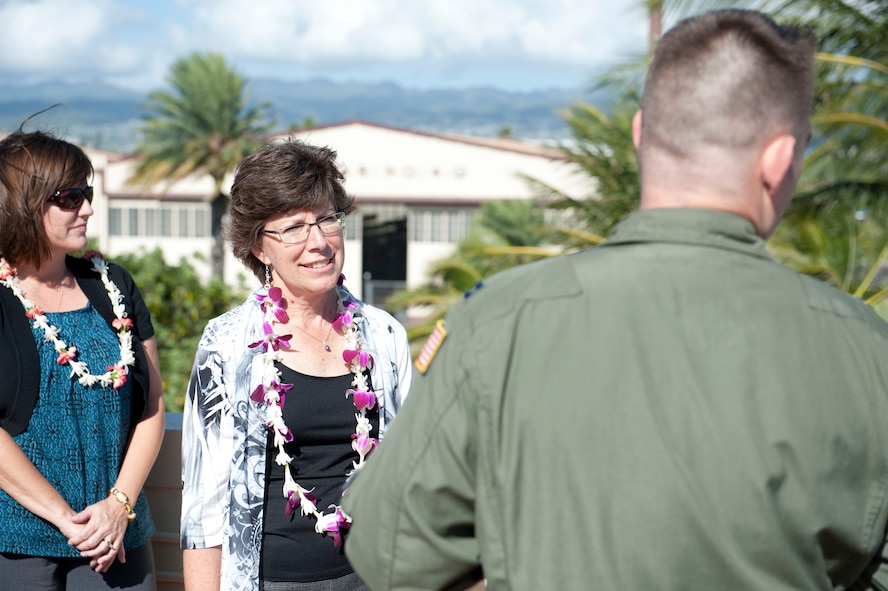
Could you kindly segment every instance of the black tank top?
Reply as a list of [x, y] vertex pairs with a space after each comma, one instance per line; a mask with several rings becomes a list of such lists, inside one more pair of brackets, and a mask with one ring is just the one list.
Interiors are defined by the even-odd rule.
[[[318, 510], [328, 514], [330, 504], [339, 504], [346, 476], [357, 457], [351, 446], [356, 423], [355, 418], [356, 411], [351, 397], [346, 398], [345, 391], [352, 387], [353, 374], [334, 377], [315, 377], [299, 373], [278, 362], [282, 383], [294, 384], [287, 394], [283, 410], [283, 419], [294, 434], [294, 440], [285, 445], [285, 451], [293, 457], [290, 469], [294, 480], [306, 489], [314, 489]], [[267, 446], [264, 521], [260, 575], [263, 581], [309, 582], [339, 577], [353, 571], [341, 548], [334, 547], [332, 538], [315, 533], [315, 517], [304, 517], [298, 508], [289, 516], [285, 515], [286, 500], [283, 494], [284, 469], [273, 461], [277, 452], [270, 432]], [[378, 437], [378, 407], [367, 413], [373, 427], [372, 436]]]

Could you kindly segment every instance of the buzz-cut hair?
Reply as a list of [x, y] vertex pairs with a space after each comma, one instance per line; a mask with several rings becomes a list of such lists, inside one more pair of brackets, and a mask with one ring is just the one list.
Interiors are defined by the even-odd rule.
[[810, 29], [782, 27], [762, 13], [745, 10], [725, 10], [710, 12], [684, 20], [671, 29], [659, 40], [646, 78], [642, 96], [642, 148], [660, 149], [679, 159], [708, 148], [747, 149], [760, 144], [777, 133], [788, 133], [806, 141], [813, 98], [813, 62], [816, 49], [816, 37]]

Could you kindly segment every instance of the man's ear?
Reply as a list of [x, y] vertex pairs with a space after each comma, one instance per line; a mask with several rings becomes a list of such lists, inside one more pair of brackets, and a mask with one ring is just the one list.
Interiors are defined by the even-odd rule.
[[792, 134], [782, 134], [773, 138], [766, 144], [759, 157], [759, 167], [763, 188], [772, 196], [788, 181], [793, 184], [795, 180], [791, 173], [795, 153], [796, 139]]
[[632, 135], [633, 143], [637, 151], [640, 145], [642, 126], [642, 113], [641, 109], [638, 109], [633, 117], [632, 124]]

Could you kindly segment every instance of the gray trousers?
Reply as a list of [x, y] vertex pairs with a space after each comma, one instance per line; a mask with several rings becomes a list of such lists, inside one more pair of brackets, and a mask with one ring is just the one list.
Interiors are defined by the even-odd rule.
[[321, 581], [305, 583], [291, 582], [283, 582], [263, 581], [260, 587], [262, 591], [369, 591], [369, 587], [362, 581], [356, 573], [352, 573], [339, 578]]
[[96, 573], [89, 565], [89, 559], [76, 558], [39, 557], [6, 553], [0, 553], [0, 591], [113, 591], [156, 591], [156, 581], [153, 554], [150, 541], [140, 547], [126, 551], [126, 563], [115, 562], [106, 573]]

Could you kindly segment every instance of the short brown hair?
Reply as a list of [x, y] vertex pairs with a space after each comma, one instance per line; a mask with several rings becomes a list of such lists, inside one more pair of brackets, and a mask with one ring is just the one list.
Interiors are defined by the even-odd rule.
[[82, 185], [93, 176], [93, 167], [88, 157], [80, 147], [42, 131], [26, 132], [19, 130], [0, 140], [0, 254], [12, 264], [28, 262], [38, 266], [51, 256], [44, 227], [43, 212], [48, 198], [58, 190]]
[[642, 147], [652, 146], [678, 157], [715, 146], [731, 149], [741, 149], [757, 145], [781, 129], [806, 141], [813, 98], [813, 61], [817, 39], [808, 28], [784, 28], [762, 13], [744, 10], [711, 11], [685, 20], [671, 29], [659, 40], [645, 82], [642, 98]]
[[270, 142], [243, 160], [239, 164], [231, 190], [230, 215], [225, 227], [225, 234], [235, 256], [262, 281], [266, 266], [252, 254], [251, 249], [260, 240], [266, 221], [274, 216], [291, 212], [313, 210], [330, 203], [337, 212], [351, 213], [355, 208], [354, 199], [346, 193], [342, 183], [345, 178], [336, 164], [337, 153], [330, 148], [314, 146], [292, 138], [280, 141]]

